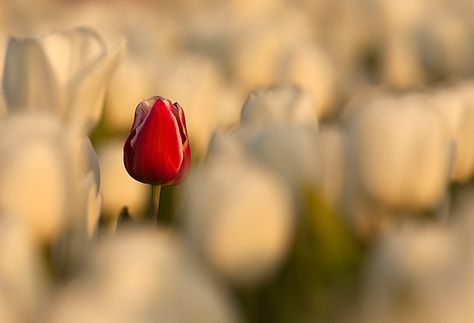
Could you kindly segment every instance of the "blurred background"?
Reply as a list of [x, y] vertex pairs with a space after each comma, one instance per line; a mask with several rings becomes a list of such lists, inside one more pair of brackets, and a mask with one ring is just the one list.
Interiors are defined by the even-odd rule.
[[[472, 322], [474, 293], [474, 185], [474, 21], [474, 0], [204, 0], [160, 1], [0, 0], [0, 70], [5, 97], [0, 99], [0, 183], [0, 238], [0, 322], [345, 322]], [[109, 54], [122, 43], [121, 58], [100, 85], [104, 88], [92, 127], [80, 135], [91, 140], [84, 168], [95, 171], [68, 178], [71, 161], [57, 177], [59, 182], [79, 183], [81, 200], [70, 196], [75, 188], [48, 190], [51, 176], [35, 181], [39, 172], [58, 169], [56, 157], [71, 149], [70, 129], [32, 114], [29, 121], [17, 120], [11, 97], [36, 94], [20, 80], [42, 83], [41, 73], [31, 65], [14, 62], [14, 56], [33, 63], [36, 54], [32, 51], [15, 52], [9, 37], [40, 37], [80, 26], [91, 27], [109, 48]], [[190, 176], [180, 187], [162, 187], [159, 228], [152, 228], [145, 222], [149, 209], [149, 187], [133, 180], [123, 167], [123, 144], [132, 124], [137, 103], [156, 94], [180, 103], [186, 114], [193, 162]], [[30, 142], [39, 137], [53, 143], [56, 158], [37, 153]], [[51, 67], [64, 58], [60, 45], [45, 55]], [[49, 201], [62, 201], [61, 221], [52, 218]], [[89, 108], [77, 95], [78, 112]], [[80, 220], [68, 221], [71, 212]], [[80, 57], [71, 55], [70, 66]]]

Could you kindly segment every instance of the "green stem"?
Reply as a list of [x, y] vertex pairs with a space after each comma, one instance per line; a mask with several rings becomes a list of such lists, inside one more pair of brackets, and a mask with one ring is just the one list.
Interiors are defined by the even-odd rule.
[[151, 185], [151, 190], [150, 211], [150, 218], [152, 221], [153, 225], [157, 225], [158, 223], [158, 218], [159, 204], [160, 198], [161, 186], [159, 185]]

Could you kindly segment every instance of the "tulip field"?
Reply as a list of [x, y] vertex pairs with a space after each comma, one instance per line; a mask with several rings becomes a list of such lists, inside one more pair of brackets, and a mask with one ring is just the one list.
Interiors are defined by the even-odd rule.
[[0, 323], [474, 323], [474, 28], [474, 0], [243, 0], [211, 1], [0, 0]]

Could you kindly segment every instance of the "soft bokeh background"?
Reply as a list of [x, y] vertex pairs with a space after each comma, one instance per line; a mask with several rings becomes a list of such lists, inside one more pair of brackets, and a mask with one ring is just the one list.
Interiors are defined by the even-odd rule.
[[[0, 0], [0, 71], [3, 94], [0, 99], [0, 322], [6, 322], [354, 322], [474, 322], [474, 183], [474, 0], [206, 0], [160, 1]], [[133, 180], [124, 169], [121, 151], [139, 101], [157, 95], [179, 102], [186, 112], [193, 162], [190, 176], [181, 186], [162, 188], [158, 229], [147, 222], [150, 188]], [[41, 37], [9, 40], [10, 36]]]

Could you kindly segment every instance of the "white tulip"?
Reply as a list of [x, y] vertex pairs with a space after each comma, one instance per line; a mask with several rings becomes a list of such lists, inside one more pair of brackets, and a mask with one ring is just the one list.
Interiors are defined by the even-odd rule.
[[235, 40], [235, 45], [232, 49], [231, 56], [231, 66], [233, 75], [238, 81], [244, 94], [256, 88], [262, 88], [285, 81], [283, 73], [284, 65], [292, 51], [303, 44], [309, 43], [313, 41], [310, 28], [303, 14], [295, 10], [283, 10], [263, 19], [259, 19], [250, 24], [243, 27], [239, 23], [232, 36]]
[[245, 127], [282, 126], [292, 125], [306, 127], [313, 127], [317, 126], [317, 119], [313, 108], [314, 104], [312, 97], [307, 93], [294, 86], [278, 86], [263, 90], [253, 91], [248, 98], [241, 112], [241, 126]]
[[351, 175], [351, 180], [355, 190], [364, 194], [373, 202], [382, 203], [394, 209], [423, 209], [432, 208], [438, 204], [444, 193], [449, 173], [449, 166], [451, 151], [450, 140], [447, 127], [441, 115], [428, 104], [422, 97], [414, 96], [390, 97], [376, 99], [359, 108], [349, 112], [346, 121], [345, 142], [347, 173]]
[[258, 129], [250, 129], [243, 127], [233, 133], [244, 149], [245, 153], [251, 158], [275, 173], [291, 187], [296, 191], [305, 187], [314, 187], [321, 179], [321, 148], [319, 144], [319, 133], [317, 129], [293, 127], [269, 127]]
[[362, 288], [361, 315], [359, 322], [401, 322], [405, 323], [426, 322], [446, 323], [453, 322], [468, 322], [470, 304], [466, 298], [469, 287], [466, 283], [462, 265], [465, 257], [453, 231], [446, 227], [430, 226], [407, 226], [393, 232], [380, 241], [371, 257]]
[[210, 158], [223, 155], [237, 159], [249, 159], [257, 162], [272, 171], [288, 184], [295, 192], [306, 186], [314, 187], [321, 181], [321, 162], [318, 126], [311, 98], [308, 94], [293, 86], [279, 86], [263, 91], [255, 91], [249, 97], [242, 110], [241, 116], [240, 127], [230, 132], [217, 132], [211, 144], [209, 154]]
[[122, 49], [121, 45], [110, 51], [97, 33], [90, 29], [84, 28], [77, 28], [61, 32], [53, 33], [46, 36], [35, 38], [11, 38], [8, 44], [3, 79], [3, 87], [6, 105], [9, 113], [24, 111], [48, 111], [59, 117], [67, 124], [85, 134], [89, 133], [95, 127], [101, 115], [103, 101], [108, 82], [119, 61]]
[[[97, 157], [90, 141], [87, 137], [100, 118], [105, 92], [110, 78], [119, 61], [123, 45], [108, 51], [106, 45], [97, 33], [87, 28], [78, 28], [35, 38], [11, 38], [7, 48], [3, 78], [4, 98], [8, 114], [1, 124], [2, 139], [0, 146], [2, 153], [0, 175], [2, 182], [0, 186], [0, 204], [10, 213], [28, 220], [38, 238], [48, 240], [58, 236], [67, 226], [74, 225], [93, 236], [100, 210], [100, 197], [98, 190], [100, 183]], [[29, 202], [25, 203], [25, 195]]]
[[454, 156], [451, 177], [454, 182], [466, 182], [471, 178], [474, 172], [474, 95], [472, 94], [473, 88], [472, 84], [462, 84], [455, 87], [447, 88], [431, 94], [430, 97], [434, 105], [443, 115], [449, 127], [451, 137], [454, 143]]
[[232, 63], [233, 73], [242, 85], [244, 93], [258, 87], [267, 87], [275, 81], [277, 68], [281, 59], [281, 43], [279, 38], [269, 36], [277, 29], [263, 24], [258, 24], [251, 31], [240, 36], [239, 42], [232, 54], [233, 56]]
[[49, 292], [47, 285], [47, 278], [39, 256], [40, 252], [30, 230], [13, 216], [2, 212], [0, 220], [0, 318], [1, 322], [9, 323], [35, 321], [41, 311], [45, 307]]
[[82, 277], [70, 284], [63, 292], [59, 293], [48, 322], [86, 322], [102, 323], [111, 322], [130, 323], [134, 322], [197, 323], [213, 322], [232, 323], [239, 322], [235, 309], [225, 292], [195, 261], [192, 255], [184, 248], [176, 237], [168, 233], [141, 229], [142, 230], [121, 231], [111, 239], [105, 240], [99, 245]]
[[85, 209], [86, 219], [86, 227], [88, 238], [92, 239], [98, 227], [102, 204], [102, 196], [99, 192], [99, 189], [96, 185], [94, 178], [94, 173], [89, 172], [82, 183], [84, 185], [80, 188], [85, 195], [85, 203], [86, 211]]
[[[84, 204], [84, 184], [80, 183], [86, 175], [90, 151], [83, 137], [67, 132], [57, 118], [47, 115], [17, 114], [0, 121], [0, 208], [8, 214], [12, 214], [26, 221], [37, 238], [44, 240], [49, 240], [56, 236], [67, 226], [80, 221], [77, 215], [85, 213]], [[90, 172], [90, 181], [94, 182], [94, 172]]]
[[262, 169], [247, 162], [221, 156], [211, 160], [193, 172], [185, 183], [185, 193], [184, 227], [191, 246], [201, 253], [210, 265], [223, 276], [237, 283], [251, 284], [262, 280], [275, 270], [286, 254], [292, 234], [293, 222], [292, 205], [288, 192], [276, 178]]

